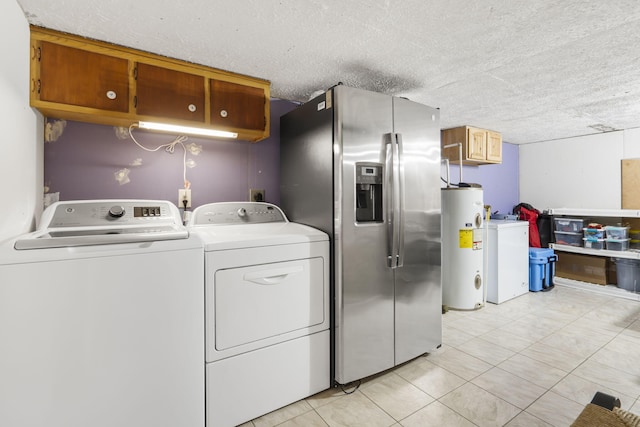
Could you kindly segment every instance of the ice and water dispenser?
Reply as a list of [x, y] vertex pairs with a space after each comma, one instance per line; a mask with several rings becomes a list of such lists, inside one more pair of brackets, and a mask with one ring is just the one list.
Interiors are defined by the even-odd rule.
[[359, 223], [374, 222], [383, 222], [383, 199], [382, 188], [383, 182], [382, 165], [377, 163], [368, 163], [360, 162], [356, 164], [356, 177], [355, 181], [356, 191], [356, 220]]

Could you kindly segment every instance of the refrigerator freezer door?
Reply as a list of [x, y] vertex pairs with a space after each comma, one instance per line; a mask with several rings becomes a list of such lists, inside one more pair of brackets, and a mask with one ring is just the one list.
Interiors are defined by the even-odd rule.
[[[355, 162], [370, 162], [385, 165], [386, 150], [385, 135], [392, 131], [392, 102], [390, 96], [339, 86], [335, 90], [335, 112], [334, 141], [337, 146], [334, 153], [336, 175], [334, 180], [335, 242], [336, 338], [336, 381], [343, 384], [376, 373], [394, 366], [394, 297], [393, 272], [387, 265], [387, 229], [385, 223], [356, 223]], [[384, 186], [383, 197], [386, 201], [388, 188]]]
[[401, 197], [404, 208], [403, 216], [404, 256], [402, 267], [395, 270], [395, 363], [399, 364], [439, 347], [442, 341], [441, 249], [441, 231], [440, 160], [439, 110], [399, 98], [393, 98], [394, 114], [394, 131], [401, 143], [400, 167], [403, 178], [403, 191]]

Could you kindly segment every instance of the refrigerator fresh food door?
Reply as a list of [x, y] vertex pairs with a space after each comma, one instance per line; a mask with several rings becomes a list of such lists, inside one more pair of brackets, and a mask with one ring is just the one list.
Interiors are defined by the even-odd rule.
[[403, 208], [400, 217], [400, 230], [399, 265], [395, 270], [395, 363], [399, 364], [439, 347], [442, 341], [441, 250], [440, 219], [441, 211], [440, 178], [440, 145], [439, 110], [412, 102], [406, 99], [393, 97], [394, 131], [398, 145], [400, 174], [400, 203]]

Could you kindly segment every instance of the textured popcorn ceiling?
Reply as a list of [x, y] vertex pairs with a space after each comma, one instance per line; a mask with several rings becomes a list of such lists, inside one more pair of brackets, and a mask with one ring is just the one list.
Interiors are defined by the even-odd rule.
[[534, 0], [199, 0], [18, 0], [29, 23], [270, 80], [273, 97], [305, 102], [312, 93], [339, 83], [406, 97], [441, 109], [442, 128], [467, 124], [502, 131], [505, 142], [524, 143], [597, 133], [606, 130], [640, 127], [640, 2], [636, 0]]

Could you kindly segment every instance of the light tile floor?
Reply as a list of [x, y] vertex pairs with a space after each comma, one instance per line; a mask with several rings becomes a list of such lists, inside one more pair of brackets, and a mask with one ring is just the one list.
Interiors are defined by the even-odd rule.
[[328, 390], [246, 423], [243, 427], [290, 426], [312, 427], [339, 426], [421, 426], [506, 426], [510, 427], [569, 426], [598, 390], [619, 397], [624, 408], [640, 414], [640, 302], [557, 285], [551, 292], [529, 293], [499, 305], [489, 304], [480, 310], [470, 312], [450, 311], [443, 315], [443, 345], [441, 349], [371, 378], [367, 378], [353, 394], [345, 394], [339, 389]]

